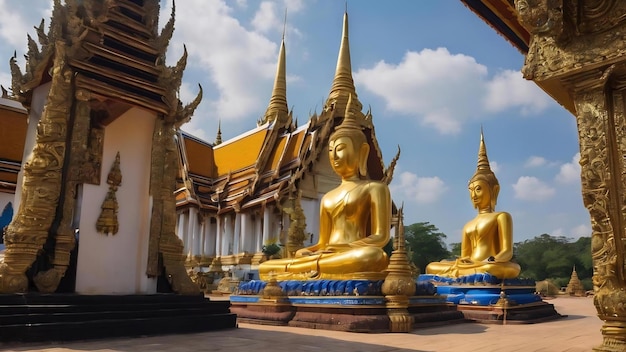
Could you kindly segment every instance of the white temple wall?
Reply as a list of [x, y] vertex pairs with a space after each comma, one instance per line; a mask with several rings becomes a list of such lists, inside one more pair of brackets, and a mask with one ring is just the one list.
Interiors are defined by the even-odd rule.
[[19, 209], [23, 179], [23, 169], [25, 164], [31, 157], [36, 142], [37, 126], [42, 116], [44, 107], [47, 101], [49, 91], [52, 83], [50, 82], [39, 86], [33, 90], [33, 95], [31, 105], [31, 109], [28, 118], [28, 123], [22, 160], [22, 166], [18, 174], [13, 206], [14, 214]]
[[[156, 278], [148, 278], [145, 273], [147, 263], [151, 208], [152, 204], [149, 192], [152, 138], [156, 118], [155, 114], [138, 108], [133, 108], [112, 122], [105, 130], [103, 160], [100, 185], [84, 184], [81, 214], [76, 286], [76, 292], [83, 294], [147, 294], [156, 293]], [[119, 207], [118, 215], [119, 231], [116, 235], [97, 233], [96, 223], [101, 211], [101, 206], [109, 189], [106, 179], [118, 151], [120, 155], [120, 166], [122, 177], [122, 182], [116, 193]]]
[[320, 200], [323, 194], [319, 194], [320, 199], [313, 199], [301, 198], [301, 206], [305, 215], [306, 219], [306, 227], [305, 231], [307, 234], [313, 234], [313, 239], [311, 242], [311, 237], [310, 235], [306, 238], [304, 242], [304, 246], [309, 246], [318, 242], [319, 236], [319, 228]]

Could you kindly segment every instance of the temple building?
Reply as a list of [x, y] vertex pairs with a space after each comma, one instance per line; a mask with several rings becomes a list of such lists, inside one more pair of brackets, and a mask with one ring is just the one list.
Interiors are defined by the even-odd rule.
[[27, 126], [27, 110], [20, 104], [16, 101], [8, 98], [7, 92], [3, 89], [3, 94], [0, 98], [0, 141], [2, 141], [0, 145], [0, 230], [7, 226], [11, 220], [15, 211], [14, 202], [14, 196], [17, 185], [18, 175], [23, 157]]
[[317, 242], [319, 229], [319, 210], [321, 197], [340, 183], [340, 179], [332, 170], [327, 150], [328, 139], [347, 111], [354, 112], [363, 123], [368, 140], [374, 147], [370, 150], [367, 167], [371, 179], [390, 182], [398, 154], [387, 169], [384, 164], [381, 151], [375, 136], [371, 112], [363, 113], [352, 77], [348, 30], [348, 13], [344, 17], [343, 32], [334, 79], [322, 113], [314, 113], [303, 125], [297, 126], [287, 105], [286, 86], [286, 57], [284, 39], [280, 47], [275, 82], [267, 110], [254, 128], [231, 139], [222, 142], [221, 128], [214, 143], [203, 141], [184, 132], [179, 132], [177, 138], [180, 157], [179, 186], [176, 191], [178, 221], [177, 234], [184, 241], [188, 267], [211, 267], [211, 271], [228, 270], [234, 266], [243, 271], [254, 269], [263, 259], [262, 246], [277, 242], [283, 247], [282, 256], [286, 257], [298, 249]]
[[[55, 2], [48, 31], [44, 27], [44, 20], [36, 29], [37, 41], [29, 36], [25, 73], [17, 64], [15, 57], [11, 58], [11, 96], [4, 88], [0, 104], [0, 199], [6, 251], [0, 273], [0, 293], [33, 291], [50, 293], [59, 291], [92, 294], [128, 294], [157, 292], [157, 279], [166, 273], [172, 290], [179, 293], [196, 294], [199, 288], [188, 279], [181, 256], [183, 244], [175, 234], [175, 200], [173, 194], [176, 175], [177, 155], [174, 139], [175, 131], [187, 120], [201, 100], [201, 91], [192, 103], [184, 106], [178, 98], [178, 91], [186, 61], [186, 52], [173, 68], [165, 65], [165, 53], [174, 28], [174, 14], [159, 33], [158, 22], [159, 5], [157, 1], [136, 2], [121, 0], [114, 4], [95, 2]], [[5, 213], [13, 213], [10, 225], [4, 223]]]

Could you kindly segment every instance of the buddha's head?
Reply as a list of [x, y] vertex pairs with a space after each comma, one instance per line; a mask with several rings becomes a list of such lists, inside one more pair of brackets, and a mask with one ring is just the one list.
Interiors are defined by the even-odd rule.
[[476, 209], [483, 209], [488, 206], [490, 207], [492, 211], [495, 209], [500, 188], [498, 180], [490, 167], [483, 136], [482, 129], [481, 132], [481, 138], [478, 156], [477, 170], [470, 180], [469, 179], [468, 187], [471, 199]]
[[354, 113], [350, 110], [352, 106], [351, 102], [352, 100], [350, 95], [346, 109], [346, 113], [344, 119], [331, 135], [329, 139], [329, 159], [334, 171], [345, 179], [346, 178], [357, 177], [362, 179], [367, 177], [367, 163], [370, 147], [368, 143], [361, 124], [354, 118]]

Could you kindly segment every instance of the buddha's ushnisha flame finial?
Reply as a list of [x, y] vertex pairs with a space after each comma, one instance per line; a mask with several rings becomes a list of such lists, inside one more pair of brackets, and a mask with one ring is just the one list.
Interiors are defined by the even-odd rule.
[[357, 118], [357, 113], [358, 111], [356, 106], [355, 106], [352, 94], [350, 94], [345, 108], [344, 118], [341, 124], [337, 126], [336, 131], [343, 130], [355, 130], [362, 131], [363, 127], [359, 120]]
[[485, 144], [484, 140], [484, 136], [482, 127], [481, 125], [480, 144], [478, 154], [477, 173], [481, 172], [482, 173], [491, 173], [492, 171], [490, 167]]

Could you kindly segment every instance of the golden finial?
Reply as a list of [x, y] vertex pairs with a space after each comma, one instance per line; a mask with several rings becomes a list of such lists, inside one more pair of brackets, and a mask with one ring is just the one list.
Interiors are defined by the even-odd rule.
[[350, 53], [349, 44], [348, 19], [347, 8], [344, 15], [342, 39], [339, 52], [335, 75], [327, 102], [327, 107], [334, 105], [334, 110], [340, 112], [344, 110], [349, 94], [353, 95], [354, 104], [357, 111], [362, 111], [362, 105], [358, 100], [352, 74]]
[[487, 155], [486, 146], [485, 146], [483, 130], [482, 126], [481, 125], [480, 143], [478, 155], [477, 171], [478, 173], [478, 170], [484, 170], [487, 172], [491, 172], [491, 170], [489, 162]]
[[396, 241], [397, 245], [397, 250], [405, 251], [405, 241], [404, 224], [403, 220], [404, 216], [403, 213], [404, 203], [402, 202], [401, 206], [398, 210], [397, 216], [398, 218], [398, 222], [397, 237]]
[[216, 138], [214, 144], [217, 145], [221, 144], [222, 142], [221, 122], [221, 118], [218, 122], [218, 129]]
[[[284, 30], [280, 48], [277, 68], [273, 90], [269, 105], [262, 119], [259, 124], [263, 124], [278, 118], [278, 122], [285, 123], [288, 119], [288, 108], [286, 96], [286, 70], [285, 47], [285, 28]], [[286, 20], [286, 11], [285, 13], [285, 22]]]

